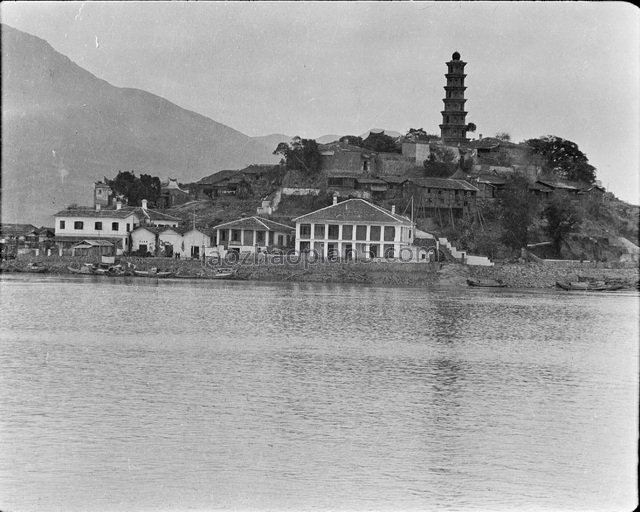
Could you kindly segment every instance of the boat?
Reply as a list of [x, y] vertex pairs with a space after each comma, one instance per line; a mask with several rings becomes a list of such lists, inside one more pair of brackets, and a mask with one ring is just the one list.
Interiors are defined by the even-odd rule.
[[235, 268], [229, 268], [222, 267], [218, 268], [209, 269], [204, 273], [199, 276], [208, 279], [224, 279], [233, 278], [237, 272]]
[[489, 279], [485, 279], [467, 278], [467, 282], [469, 286], [478, 287], [498, 287], [496, 288], [506, 287], [506, 284], [496, 280]]
[[70, 267], [68, 266], [67, 268], [71, 273], [76, 274], [88, 275], [92, 275], [94, 274], [93, 265], [91, 264], [84, 264], [84, 265], [78, 268]]
[[37, 273], [44, 273], [48, 271], [47, 267], [37, 263], [29, 263], [23, 270], [24, 272]]
[[211, 278], [216, 279], [221, 279], [230, 278], [236, 275], [236, 270], [231, 268], [218, 268], [220, 269], [216, 269], [215, 273], [211, 276]]
[[579, 282], [557, 281], [555, 286], [567, 291], [616, 291], [624, 288], [624, 285], [620, 284], [609, 284], [602, 282]]
[[173, 275], [175, 273], [168, 271], [159, 271], [155, 266], [147, 271], [137, 270], [133, 271], [136, 276], [141, 277], [166, 278]]

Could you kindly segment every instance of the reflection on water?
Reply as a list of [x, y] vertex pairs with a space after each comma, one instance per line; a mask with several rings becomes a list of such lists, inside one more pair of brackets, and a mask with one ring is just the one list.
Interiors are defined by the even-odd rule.
[[273, 284], [8, 276], [1, 281], [0, 358], [0, 510], [202, 510], [206, 509], [493, 510], [625, 510], [634, 508], [638, 396], [638, 295], [439, 289], [428, 290], [317, 284]]

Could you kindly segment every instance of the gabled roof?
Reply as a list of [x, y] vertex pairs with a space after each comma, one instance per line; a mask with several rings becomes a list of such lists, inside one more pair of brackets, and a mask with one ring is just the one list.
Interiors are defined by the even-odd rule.
[[397, 184], [401, 184], [406, 182], [409, 181], [409, 178], [402, 176], [398, 176], [391, 175], [387, 176], [383, 176], [379, 179], [387, 183]]
[[411, 221], [406, 217], [396, 214], [362, 199], [347, 199], [347, 200], [328, 206], [293, 219], [296, 222], [317, 222], [322, 221], [329, 222], [336, 221], [359, 222], [383, 224], [395, 224], [412, 225]]
[[538, 179], [535, 183], [540, 183], [544, 185], [553, 189], [559, 189], [573, 191], [579, 191], [582, 189], [578, 186], [575, 186], [571, 184], [562, 181], [554, 180], [542, 179]]
[[74, 245], [74, 248], [83, 247], [81, 246], [90, 247], [112, 247], [115, 245], [107, 240], [99, 239], [96, 240], [92, 239], [85, 239], [80, 242]]
[[180, 218], [170, 215], [158, 210], [137, 208], [141, 214], [147, 218], [152, 221], [157, 221], [161, 220], [168, 221], [180, 222], [181, 220]]
[[137, 231], [144, 230], [148, 231], [154, 234], [159, 234], [162, 230], [163, 232], [163, 228], [156, 226], [147, 225], [143, 225], [141, 226], [137, 226], [132, 232], [132, 233]]
[[463, 180], [467, 179], [468, 176], [467, 175], [462, 169], [458, 169], [450, 176], [448, 177], [451, 179], [459, 179]]
[[181, 235], [186, 231], [184, 228], [167, 226], [159, 226], [157, 227], [158, 229], [160, 234], [164, 233], [168, 231], [173, 231], [178, 234]]
[[163, 191], [166, 190], [177, 190], [186, 194], [188, 192], [180, 188], [176, 178], [168, 178], [168, 182], [161, 187]]
[[486, 183], [494, 185], [502, 185], [506, 184], [506, 179], [495, 175], [480, 174], [476, 178], [479, 183]]
[[553, 192], [554, 189], [545, 185], [541, 183], [536, 182], [528, 187], [529, 190], [536, 190], [544, 192]]
[[240, 171], [234, 170], [222, 170], [203, 178], [196, 183], [199, 184], [208, 184], [212, 185], [217, 184], [236, 175]]
[[116, 218], [123, 219], [133, 214], [140, 216], [137, 208], [125, 207], [118, 209], [104, 209], [97, 210], [93, 208], [85, 207], [87, 208], [80, 208], [66, 209], [54, 214], [54, 217], [67, 217], [78, 218], [82, 217], [95, 218]]
[[424, 188], [430, 188], [454, 190], [479, 191], [479, 189], [465, 181], [461, 180], [442, 178], [415, 178], [411, 180], [415, 185]]
[[2, 235], [13, 236], [21, 236], [33, 233], [36, 234], [38, 233], [38, 228], [30, 224], [12, 224], [2, 223], [0, 226], [0, 232]]
[[270, 170], [275, 166], [272, 164], [252, 164], [240, 170], [239, 172], [251, 175], [260, 174]]
[[219, 228], [230, 229], [242, 229], [276, 231], [290, 231], [294, 229], [293, 227], [260, 217], [256, 216], [247, 217], [224, 223], [213, 227], [214, 230]]
[[183, 236], [190, 232], [195, 231], [205, 235], [211, 238], [215, 236], [215, 233], [214, 228], [209, 228], [197, 226], [195, 228], [193, 227], [188, 227], [181, 230], [181, 233]]

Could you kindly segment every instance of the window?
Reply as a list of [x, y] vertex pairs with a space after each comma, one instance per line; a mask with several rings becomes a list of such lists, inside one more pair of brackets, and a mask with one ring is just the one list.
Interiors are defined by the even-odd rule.
[[351, 225], [343, 225], [342, 238], [344, 240], [351, 240], [353, 235], [353, 226]]
[[119, 223], [117, 222], [113, 222], [111, 226], [112, 231], [118, 231], [119, 229]]
[[393, 258], [395, 257], [394, 252], [394, 245], [392, 244], [385, 244], [384, 247], [384, 257], [387, 258]]
[[227, 230], [225, 229], [223, 230], [219, 230], [220, 241], [227, 241]]
[[102, 222], [95, 222], [94, 229], [98, 231], [102, 230]]
[[368, 160], [364, 160], [362, 170], [366, 172], [369, 171], [369, 162]]
[[384, 231], [384, 240], [387, 241], [392, 241], [395, 239], [396, 229], [394, 226], [385, 226]]
[[317, 239], [322, 239], [324, 238], [325, 230], [325, 226], [322, 224], [314, 224], [314, 238]]
[[329, 225], [328, 228], [328, 238], [333, 240], [337, 240], [339, 236], [339, 226], [337, 225]]
[[129, 232], [130, 232], [130, 223], [127, 223], [126, 226], [126, 231]]
[[258, 231], [256, 231], [256, 244], [260, 243], [264, 243], [265, 239], [265, 232], [260, 230]]
[[381, 227], [379, 226], [371, 226], [370, 231], [370, 240], [374, 241], [378, 241], [380, 240], [381, 232]]
[[74, 224], [74, 229], [77, 230], [82, 230], [83, 228], [83, 221], [75, 221]]
[[311, 225], [309, 224], [301, 224], [300, 227], [300, 237], [309, 238], [310, 238], [311, 234]]
[[60, 229], [63, 230], [65, 229], [65, 222], [66, 221], [62, 220], [60, 222]]
[[240, 241], [241, 230], [232, 230], [231, 241], [236, 242]]
[[356, 239], [359, 240], [366, 240], [366, 238], [367, 226], [362, 225], [358, 225], [357, 227], [356, 225]]

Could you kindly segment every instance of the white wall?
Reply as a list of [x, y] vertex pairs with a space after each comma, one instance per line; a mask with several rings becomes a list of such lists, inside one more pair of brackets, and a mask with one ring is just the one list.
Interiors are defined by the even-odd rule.
[[155, 255], [156, 245], [156, 237], [155, 233], [154, 233], [143, 228], [144, 229], [138, 229], [131, 233], [131, 251], [135, 251], [139, 250], [141, 244], [147, 245], [147, 250]]
[[[129, 224], [129, 230], [134, 230], [134, 224], [139, 224], [140, 220], [134, 213], [125, 218], [101, 217], [64, 216], [55, 216], [55, 232], [56, 236], [72, 236], [93, 238], [106, 237], [110, 238], [127, 236], [126, 224]], [[75, 221], [83, 221], [83, 229], [74, 229]], [[102, 222], [102, 230], [95, 230], [95, 222]], [[116, 231], [112, 230], [112, 223], [118, 222], [119, 229]], [[60, 221], [65, 221], [65, 228], [60, 228]]]

